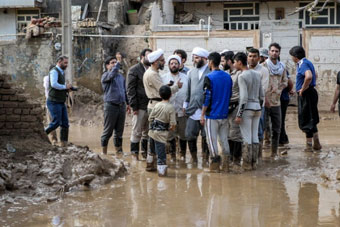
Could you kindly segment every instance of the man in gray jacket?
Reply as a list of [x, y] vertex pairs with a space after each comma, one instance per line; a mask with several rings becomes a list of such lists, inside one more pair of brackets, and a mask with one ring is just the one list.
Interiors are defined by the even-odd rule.
[[207, 59], [209, 52], [205, 49], [198, 47], [194, 47], [192, 54], [193, 54], [194, 68], [188, 72], [188, 85], [186, 101], [184, 102], [183, 107], [188, 118], [185, 132], [185, 136], [187, 137], [189, 148], [192, 158], [192, 163], [197, 163], [197, 138], [200, 132], [202, 137], [202, 151], [203, 161], [205, 162], [209, 161], [209, 154], [204, 127], [200, 123], [202, 107], [204, 100], [204, 93], [203, 88], [204, 82], [204, 78], [210, 71], [208, 66]]

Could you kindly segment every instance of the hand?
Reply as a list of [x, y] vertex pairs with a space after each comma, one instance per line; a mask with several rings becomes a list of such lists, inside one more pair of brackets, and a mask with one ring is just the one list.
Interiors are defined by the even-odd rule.
[[205, 123], [205, 119], [204, 116], [201, 116], [200, 122], [203, 127]]
[[270, 103], [266, 97], [265, 102], [265, 107], [270, 108], [271, 104], [270, 106]]
[[242, 120], [242, 118], [238, 117], [235, 118], [235, 123], [237, 124], [241, 124]]
[[292, 90], [288, 92], [290, 93], [288, 94], [293, 95], [294, 93], [294, 91]]
[[330, 111], [334, 113], [335, 111], [335, 104], [332, 104], [330, 110]]
[[117, 62], [121, 63], [122, 62], [122, 58], [123, 58], [120, 52], [117, 52], [116, 54]]
[[301, 96], [303, 95], [303, 90], [302, 89], [298, 92], [300, 97]]
[[129, 105], [127, 105], [126, 110], [128, 114], [131, 114], [131, 109]]
[[186, 109], [184, 108], [182, 108], [183, 113], [186, 114]]
[[169, 129], [170, 131], [174, 131], [176, 127], [176, 125], [171, 125]]
[[66, 89], [68, 90], [73, 86], [71, 84], [66, 84]]
[[183, 82], [181, 82], [180, 78], [177, 82], [178, 87], [181, 88], [182, 88], [183, 84]]
[[138, 115], [138, 110], [134, 110], [136, 111], [133, 111], [133, 115]]

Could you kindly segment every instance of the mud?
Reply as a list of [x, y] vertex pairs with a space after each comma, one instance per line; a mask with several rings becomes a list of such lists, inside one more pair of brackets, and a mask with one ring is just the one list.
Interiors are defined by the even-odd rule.
[[0, 204], [8, 203], [13, 204], [27, 201], [36, 203], [47, 201], [49, 202], [57, 200], [64, 196], [67, 192], [84, 190], [84, 187], [92, 188], [96, 188], [113, 180], [120, 176], [124, 175], [126, 171], [124, 163], [120, 160], [115, 158], [104, 158], [85, 147], [71, 145], [65, 148], [56, 147], [40, 140], [32, 140], [20, 141], [17, 140], [2, 142], [0, 148]]
[[[340, 226], [340, 181], [338, 177], [340, 159], [339, 136], [340, 123], [336, 115], [323, 115], [319, 126], [320, 138], [323, 145], [322, 151], [317, 153], [303, 153], [304, 136], [297, 127], [296, 114], [290, 114], [287, 119], [287, 131], [290, 141], [290, 145], [279, 149], [288, 151], [287, 155], [280, 156], [279, 159], [262, 162], [258, 170], [241, 174], [210, 174], [203, 171], [204, 166], [201, 162], [196, 166], [183, 162], [169, 163], [169, 178], [160, 178], [154, 173], [145, 172], [145, 161], [132, 161], [128, 153], [129, 145], [130, 127], [126, 128], [124, 135], [124, 153], [123, 160], [130, 162], [129, 174], [109, 184], [89, 190], [70, 192], [63, 198], [52, 203], [43, 203], [33, 204], [24, 202], [12, 203], [6, 203], [0, 206], [0, 225], [7, 226], [183, 226], [316, 226]], [[102, 131], [102, 127], [84, 127], [77, 125], [71, 125], [71, 141], [82, 146], [87, 145], [96, 152], [100, 152], [100, 136]], [[109, 158], [114, 154], [111, 140], [109, 146]], [[188, 154], [187, 161], [191, 158]]]

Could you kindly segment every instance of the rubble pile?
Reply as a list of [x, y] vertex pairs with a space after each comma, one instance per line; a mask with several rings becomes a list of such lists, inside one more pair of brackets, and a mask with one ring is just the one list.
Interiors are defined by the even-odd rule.
[[53, 27], [61, 27], [61, 22], [56, 20], [56, 18], [52, 17], [43, 17], [45, 18], [40, 18], [38, 19], [32, 18], [31, 22], [26, 28], [26, 39], [29, 39], [33, 37], [36, 37], [43, 34], [44, 33], [46, 29]]
[[87, 186], [93, 188], [105, 184], [126, 173], [126, 169], [124, 164], [121, 160], [113, 158], [104, 158], [93, 152], [87, 147], [83, 147], [72, 145], [64, 148], [53, 146], [40, 140], [28, 140], [24, 141], [0, 141], [0, 204], [4, 202], [10, 203], [20, 199], [33, 202], [52, 201], [59, 199], [67, 192], [80, 190]]

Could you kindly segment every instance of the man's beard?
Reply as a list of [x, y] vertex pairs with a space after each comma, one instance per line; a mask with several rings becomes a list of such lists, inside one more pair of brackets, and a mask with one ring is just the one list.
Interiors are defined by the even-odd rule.
[[67, 67], [68, 66], [62, 65], [59, 67], [63, 70], [65, 70]]
[[195, 68], [202, 68], [200, 67], [204, 66], [204, 62], [202, 58], [200, 61], [199, 59], [199, 63], [198, 61], [195, 66], [197, 67]]
[[230, 69], [230, 67], [227, 63], [225, 66], [223, 66], [224, 71], [226, 71]]
[[164, 69], [164, 65], [160, 63], [158, 63], [158, 68], [159, 70], [163, 70]]
[[169, 68], [171, 73], [176, 74], [178, 71], [179, 73], [179, 68]]
[[144, 59], [143, 62], [144, 65], [147, 66], [151, 66], [150, 62], [146, 59]]

